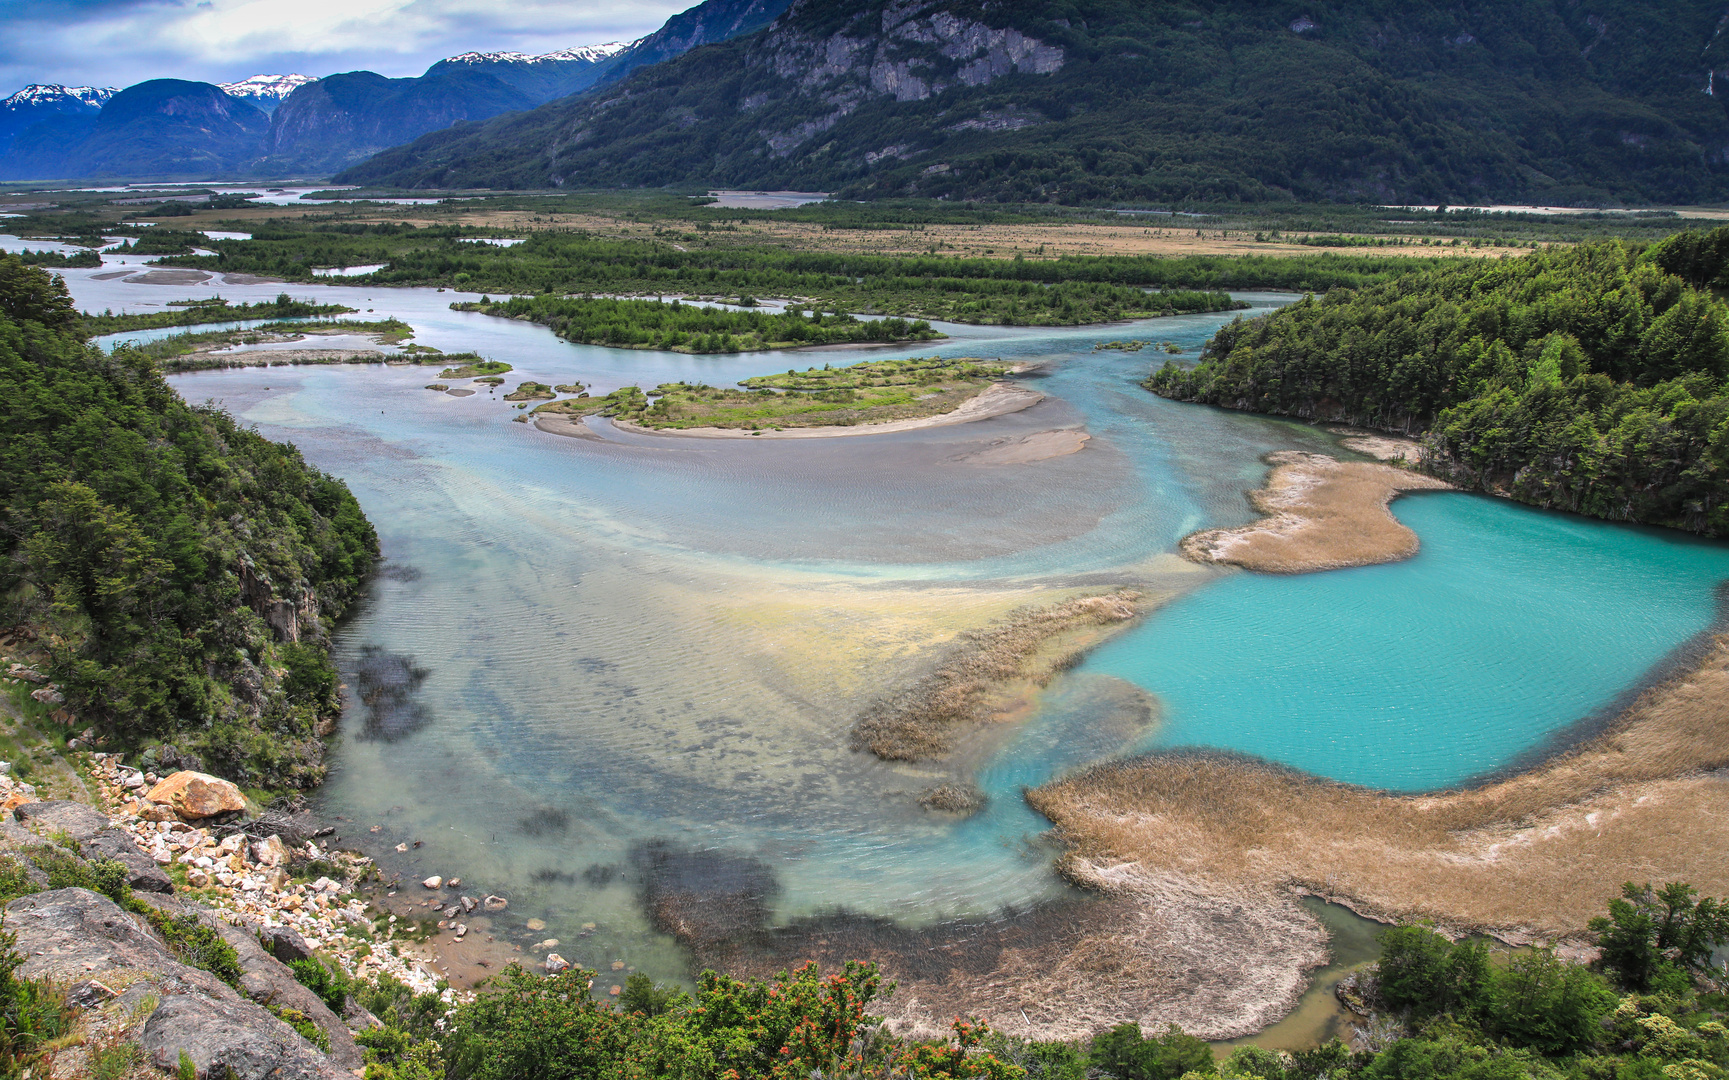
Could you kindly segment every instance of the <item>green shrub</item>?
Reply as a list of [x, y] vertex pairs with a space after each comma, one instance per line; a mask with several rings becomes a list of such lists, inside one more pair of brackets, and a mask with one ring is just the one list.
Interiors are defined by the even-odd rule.
[[1729, 906], [1714, 898], [1695, 899], [1698, 891], [1683, 883], [1671, 883], [1655, 891], [1649, 883], [1637, 886], [1630, 882], [1624, 884], [1622, 897], [1610, 901], [1608, 915], [1592, 919], [1589, 926], [1602, 952], [1597, 965], [1626, 990], [1641, 993], [1653, 990], [1670, 968], [1683, 976], [1709, 970], [1713, 952], [1729, 942]]
[[330, 1052], [330, 1043], [328, 1035], [313, 1021], [302, 1012], [287, 1007], [269, 1006], [271, 1012], [291, 1027], [300, 1035], [322, 1052], [326, 1053]]
[[291, 961], [288, 965], [298, 981], [318, 996], [334, 1013], [341, 1014], [346, 1005], [353, 981], [341, 968], [333, 971], [317, 958], [306, 958]]
[[43, 1045], [68, 1033], [74, 1022], [74, 1011], [67, 1003], [64, 989], [44, 980], [21, 979], [15, 974], [26, 959], [15, 950], [16, 934], [0, 932], [0, 1076], [13, 1080], [33, 1060]]
[[1176, 1080], [1189, 1072], [1212, 1073], [1216, 1071], [1213, 1055], [1207, 1043], [1182, 1031], [1173, 1023], [1161, 1037], [1145, 1038], [1137, 1024], [1125, 1022], [1094, 1038], [1091, 1054], [1091, 1064], [1122, 1080]]

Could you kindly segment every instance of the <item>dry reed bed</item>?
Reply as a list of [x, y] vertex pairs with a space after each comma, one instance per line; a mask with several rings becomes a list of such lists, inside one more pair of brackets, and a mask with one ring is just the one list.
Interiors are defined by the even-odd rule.
[[1229, 564], [1268, 573], [1297, 573], [1398, 561], [1414, 555], [1420, 545], [1416, 534], [1393, 517], [1388, 504], [1402, 492], [1451, 489], [1451, 485], [1439, 479], [1385, 465], [1366, 462], [1340, 462], [1326, 455], [1284, 450], [1265, 458], [1273, 467], [1263, 488], [1249, 494], [1250, 502], [1266, 517], [1239, 528], [1198, 532], [1182, 540], [1181, 553], [1196, 562]]
[[1029, 793], [1030, 804], [1054, 822], [1070, 848], [1069, 861], [1082, 869], [1105, 860], [1129, 860], [1237, 888], [1262, 889], [1293, 885], [1345, 902], [1362, 913], [1382, 918], [1428, 918], [1453, 931], [1484, 930], [1510, 940], [1564, 940], [1576, 934], [1624, 881], [1688, 880], [1709, 894], [1729, 893], [1729, 769], [1729, 639], [1728, 635], [1714, 640], [1701, 664], [1644, 694], [1606, 733], [1521, 775], [1473, 789], [1417, 796], [1401, 796], [1317, 779], [1258, 762], [1219, 756], [1165, 756], [1104, 765]]
[[953, 747], [958, 727], [990, 723], [1018, 683], [1041, 687], [1077, 661], [1098, 639], [1090, 630], [1121, 624], [1136, 616], [1141, 594], [1130, 589], [1078, 598], [1053, 605], [1017, 610], [1000, 624], [965, 636], [947, 652], [936, 669], [905, 691], [870, 706], [855, 722], [851, 740], [854, 750], [868, 751], [885, 760], [915, 761], [945, 756]]

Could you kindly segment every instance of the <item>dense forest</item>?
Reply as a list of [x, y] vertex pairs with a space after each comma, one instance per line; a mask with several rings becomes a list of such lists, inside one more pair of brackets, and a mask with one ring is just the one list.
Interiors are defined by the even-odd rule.
[[1418, 273], [1361, 289], [1337, 288], [1254, 320], [1238, 320], [1218, 331], [1192, 369], [1170, 361], [1147, 381], [1148, 389], [1181, 400], [1427, 434], [1423, 467], [1472, 489], [1495, 491], [1527, 503], [1617, 520], [1660, 524], [1716, 536], [1729, 535], [1729, 310], [1715, 291], [1729, 279], [1729, 229], [1681, 234], [1649, 246], [1604, 242], [1456, 269]]
[[257, 787], [309, 786], [323, 775], [318, 723], [338, 710], [337, 677], [327, 655], [331, 623], [353, 601], [378, 552], [375, 533], [345, 485], [307, 465], [292, 445], [271, 443], [213, 406], [189, 406], [168, 386], [146, 353], [122, 347], [110, 355], [90, 345], [60, 278], [0, 255], [0, 369], [8, 386], [0, 414], [0, 622], [34, 626], [67, 710], [120, 748], [171, 742], [181, 757]]
[[1714, 86], [1722, 8], [1705, 0], [1658, 4], [1643, 0], [1382, 3], [1365, 0], [1145, 3], [1111, 0], [903, 3], [886, 0], [808, 0], [765, 30], [638, 71], [616, 86], [486, 122], [437, 131], [347, 170], [339, 181], [407, 188], [526, 189], [684, 185], [839, 192], [844, 198], [936, 197], [1075, 204], [1345, 200], [1378, 203], [1540, 202], [1573, 205], [1674, 204], [1716, 201], [1729, 190], [1723, 153], [1729, 122]]
[[926, 322], [892, 318], [864, 321], [847, 314], [808, 313], [794, 304], [781, 311], [747, 311], [651, 300], [539, 297], [518, 297], [507, 301], [452, 304], [452, 308], [541, 323], [566, 340], [604, 346], [713, 354], [827, 344], [925, 341], [943, 337]]

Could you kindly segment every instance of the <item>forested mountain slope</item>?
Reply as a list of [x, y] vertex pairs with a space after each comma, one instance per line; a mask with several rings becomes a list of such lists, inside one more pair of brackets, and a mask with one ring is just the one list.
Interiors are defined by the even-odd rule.
[[1193, 369], [1169, 363], [1146, 384], [1162, 395], [1234, 408], [1428, 433], [1423, 467], [1468, 487], [1502, 493], [1527, 503], [1607, 518], [1665, 525], [1716, 536], [1729, 535], [1729, 308], [1715, 291], [1729, 283], [1729, 228], [1707, 233], [1684, 233], [1645, 248], [1616, 241], [1537, 253], [1524, 258], [1407, 275], [1357, 290], [1339, 288], [1253, 320], [1232, 322], [1210, 341]]
[[1496, 200], [1683, 202], [1729, 196], [1729, 125], [1713, 72], [1729, 63], [1721, 5], [1696, 0], [1661, 5], [1647, 0], [1475, 0], [1464, 5], [1353, 0], [1316, 3], [1192, 0], [1140, 3], [1127, 0], [799, 0], [763, 32], [694, 51], [631, 76], [614, 88], [476, 127], [436, 133], [355, 167], [342, 180], [403, 186], [516, 187], [700, 184], [839, 191], [851, 197], [909, 195], [1081, 202], [1104, 200], [1362, 199], [1419, 202]]
[[187, 406], [141, 354], [122, 348], [111, 356], [88, 344], [60, 279], [0, 254], [0, 370], [9, 391], [0, 401], [0, 624], [36, 625], [67, 709], [121, 746], [170, 741], [189, 759], [255, 786], [308, 786], [322, 776], [318, 723], [338, 710], [337, 676], [327, 657], [331, 623], [353, 599], [378, 553], [375, 533], [344, 484], [308, 466], [292, 445], [271, 443], [215, 408]]

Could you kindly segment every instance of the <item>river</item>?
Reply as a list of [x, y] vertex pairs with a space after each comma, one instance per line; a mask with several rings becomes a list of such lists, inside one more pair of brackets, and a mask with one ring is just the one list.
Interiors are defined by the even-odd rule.
[[[1244, 492], [1261, 484], [1266, 452], [1291, 448], [1343, 454], [1334, 435], [1300, 423], [1163, 401], [1136, 386], [1161, 354], [1093, 349], [1116, 338], [1175, 342], [1189, 359], [1229, 314], [1073, 329], [940, 326], [953, 339], [918, 349], [698, 356], [572, 346], [537, 326], [448, 309], [471, 294], [337, 284], [286, 286], [289, 294], [406, 320], [421, 344], [508, 360], [515, 380], [616, 386], [686, 380], [721, 385], [781, 367], [914, 355], [983, 356], [1035, 363], [1025, 382], [1050, 396], [1030, 410], [974, 424], [832, 441], [706, 440], [611, 433], [596, 441], [540, 433], [494, 393], [459, 399], [424, 389], [437, 369], [366, 366], [241, 369], [174, 376], [189, 401], [214, 400], [351, 484], [381, 536], [387, 562], [336, 642], [351, 701], [321, 804], [352, 841], [405, 880], [440, 873], [510, 897], [512, 919], [540, 918], [573, 962], [682, 977], [685, 957], [643, 910], [644, 880], [670, 851], [723, 857], [686, 865], [753, 875], [773, 920], [846, 909], [917, 925], [1023, 908], [1069, 894], [1020, 788], [1114, 753], [1198, 744], [1250, 753], [1352, 782], [1409, 790], [1447, 785], [1509, 765], [1614, 703], [1667, 655], [1713, 625], [1729, 549], [1658, 531], [1626, 528], [1459, 494], [1425, 495], [1396, 505], [1426, 546], [1406, 564], [1273, 579], [1195, 567], [1173, 554], [1183, 534], [1251, 519]], [[1024, 604], [1123, 585], [1172, 601], [1045, 690], [1022, 724], [964, 747], [989, 804], [965, 821], [921, 810], [914, 797], [953, 769], [884, 764], [848, 749], [848, 729], [861, 708], [924, 671], [936, 649]], [[63, 274], [83, 309], [146, 310], [215, 291], [235, 302], [274, 298], [281, 284], [146, 286], [78, 269]], [[1082, 452], [1023, 465], [984, 466], [956, 460], [990, 442], [1060, 427], [1083, 427], [1093, 437]], [[1291, 298], [1248, 294], [1256, 312]]]

